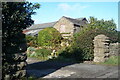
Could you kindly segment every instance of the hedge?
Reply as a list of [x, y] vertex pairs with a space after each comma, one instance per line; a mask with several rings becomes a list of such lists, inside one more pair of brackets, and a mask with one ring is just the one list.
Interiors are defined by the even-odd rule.
[[76, 44], [76, 46], [80, 47], [83, 53], [82, 53], [84, 57], [83, 56], [84, 60], [93, 60], [94, 56], [93, 55], [94, 51], [93, 53], [94, 46], [93, 48], [93, 41], [94, 37], [100, 34], [103, 34], [109, 37], [111, 43], [118, 42], [120, 41], [118, 37], [118, 32], [116, 31], [110, 31], [98, 29], [92, 29], [85, 32], [82, 32], [82, 35], [81, 32], [76, 34], [75, 37], [74, 41]]

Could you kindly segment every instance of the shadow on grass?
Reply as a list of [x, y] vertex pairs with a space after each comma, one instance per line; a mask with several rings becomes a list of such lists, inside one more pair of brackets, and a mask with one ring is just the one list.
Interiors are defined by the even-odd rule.
[[30, 64], [27, 65], [27, 77], [33, 76], [33, 77], [37, 78], [41, 78], [52, 73], [61, 68], [67, 66], [72, 65], [79, 62], [74, 61], [70, 60], [72, 61], [68, 60], [69, 61], [65, 60], [67, 61], [62, 60], [58, 60], [56, 59], [54, 60], [50, 60], [38, 62]]

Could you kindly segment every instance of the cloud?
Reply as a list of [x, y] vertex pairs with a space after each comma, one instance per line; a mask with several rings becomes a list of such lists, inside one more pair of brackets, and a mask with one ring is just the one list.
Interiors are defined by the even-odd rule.
[[82, 10], [88, 7], [89, 6], [84, 6], [76, 3], [76, 4], [71, 5], [67, 3], [60, 3], [62, 4], [58, 4], [58, 9], [65, 11], [69, 11]]
[[32, 19], [34, 20], [34, 24], [38, 24], [43, 23], [38, 19]]
[[63, 4], [59, 4], [58, 7], [58, 8], [63, 10], [66, 11], [71, 10], [71, 6], [65, 3], [61, 3]]

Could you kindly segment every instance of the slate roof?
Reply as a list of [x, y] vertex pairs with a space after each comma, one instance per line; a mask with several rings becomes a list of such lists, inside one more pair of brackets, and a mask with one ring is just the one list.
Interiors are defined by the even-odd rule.
[[[39, 31], [45, 28], [49, 27], [53, 27], [58, 21], [54, 21], [56, 22], [45, 23], [41, 24], [35, 24], [24, 30], [24, 31], [27, 30], [29, 31], [24, 33], [27, 35], [33, 35], [31, 36], [37, 35]], [[78, 26], [82, 25], [85, 25], [86, 23], [82, 20], [86, 20], [87, 22], [86, 18], [79, 18], [75, 19], [63, 16], [65, 18], [71, 22], [76, 25], [80, 25]]]
[[34, 36], [38, 34], [38, 32], [45, 28], [49, 27], [53, 27], [56, 22], [52, 22], [48, 23], [38, 24], [35, 24], [31, 26], [23, 31], [26, 35], [30, 35]]
[[43, 29], [33, 29], [35, 30], [30, 30], [27, 32], [24, 33], [27, 35], [29, 35], [34, 36], [38, 34], [40, 30], [41, 31]]
[[85, 22], [82, 20], [86, 20], [87, 22], [86, 18], [79, 18], [75, 19], [63, 16], [64, 17], [74, 24], [79, 25], [83, 25], [81, 26], [85, 25]]
[[53, 27], [56, 22], [51, 22], [49, 23], [37, 24], [35, 24], [26, 29], [26, 30], [30, 30], [39, 29], [43, 29], [49, 27]]
[[[54, 25], [57, 21], [48, 23], [39, 24], [35, 24], [26, 29], [27, 30], [42, 29], [49, 27], [53, 27]], [[84, 21], [82, 21], [87, 19], [85, 18], [79, 18], [75, 19], [63, 16], [64, 17], [74, 24], [79, 25], [85, 25]]]

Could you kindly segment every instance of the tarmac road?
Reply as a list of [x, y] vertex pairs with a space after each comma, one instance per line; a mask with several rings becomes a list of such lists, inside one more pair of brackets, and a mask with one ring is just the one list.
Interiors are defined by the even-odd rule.
[[[38, 78], [118, 78], [118, 66], [112, 66], [98, 65], [92, 64], [80, 63], [66, 62], [50, 61], [39, 62], [38, 60], [33, 59], [33, 60], [29, 58], [28, 57], [27, 63], [28, 61], [27, 71], [27, 75], [30, 76], [34, 76]], [[35, 62], [37, 63], [34, 63]]]

